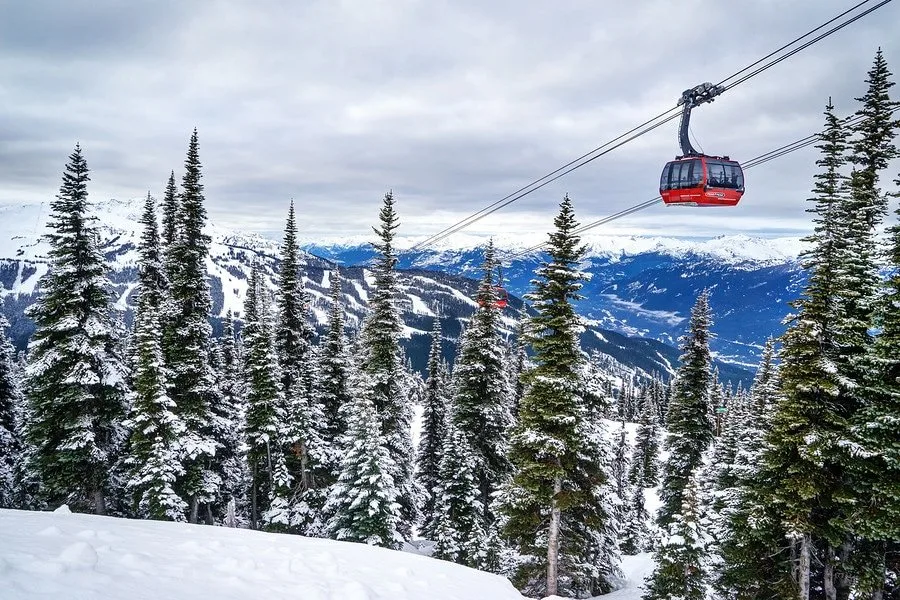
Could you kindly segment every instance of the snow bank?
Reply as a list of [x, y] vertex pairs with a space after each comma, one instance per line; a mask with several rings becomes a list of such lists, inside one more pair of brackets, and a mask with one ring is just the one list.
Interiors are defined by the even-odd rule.
[[191, 599], [244, 600], [287, 598], [315, 600], [523, 600], [505, 578], [422, 556], [349, 543], [227, 528], [122, 519], [68, 513], [62, 510], [52, 513], [0, 510], [0, 595], [5, 600], [52, 598], [159, 600]]

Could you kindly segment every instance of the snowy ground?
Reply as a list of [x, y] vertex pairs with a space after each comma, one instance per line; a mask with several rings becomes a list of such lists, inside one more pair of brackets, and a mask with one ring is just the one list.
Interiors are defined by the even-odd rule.
[[422, 556], [349, 543], [227, 528], [109, 518], [86, 515], [0, 510], [0, 596], [5, 600], [46, 598], [109, 599], [188, 599], [245, 600], [285, 598], [313, 600], [522, 600], [522, 596], [504, 578]]
[[[71, 514], [63, 510], [54, 513], [0, 510], [0, 598], [6, 600], [49, 598], [156, 600], [198, 599], [239, 600], [294, 598], [305, 600], [524, 600], [505, 578], [423, 556], [348, 543], [235, 529]], [[603, 600], [639, 600], [641, 583], [653, 566], [649, 553], [623, 559], [622, 569], [627, 579], [624, 588], [599, 598]]]

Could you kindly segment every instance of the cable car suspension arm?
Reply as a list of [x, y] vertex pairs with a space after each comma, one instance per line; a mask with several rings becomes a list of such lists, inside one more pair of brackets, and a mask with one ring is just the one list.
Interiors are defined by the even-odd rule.
[[692, 109], [704, 103], [712, 102], [714, 98], [726, 90], [723, 86], [705, 82], [683, 92], [677, 104], [683, 107], [682, 110], [679, 131], [679, 140], [683, 156], [697, 156], [701, 154], [692, 145], [689, 138], [689, 128], [691, 112]]

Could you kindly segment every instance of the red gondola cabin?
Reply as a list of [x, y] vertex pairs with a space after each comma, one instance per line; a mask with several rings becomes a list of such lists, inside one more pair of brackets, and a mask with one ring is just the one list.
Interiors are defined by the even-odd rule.
[[700, 206], [736, 206], [744, 193], [744, 177], [739, 163], [728, 158], [702, 155], [682, 156], [666, 164], [661, 175], [660, 186], [660, 196], [667, 205]]
[[[493, 289], [495, 300], [492, 304], [493, 307], [502, 309], [508, 307], [509, 296], [507, 290], [499, 286], [495, 286]], [[479, 300], [479, 306], [485, 306], [485, 303]]]

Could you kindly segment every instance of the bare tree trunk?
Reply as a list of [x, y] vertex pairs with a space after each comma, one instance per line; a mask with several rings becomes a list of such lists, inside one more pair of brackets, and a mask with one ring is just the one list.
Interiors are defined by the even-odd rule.
[[199, 498], [195, 497], [191, 499], [191, 505], [189, 522], [193, 524], [198, 524], [199, 506]]
[[853, 547], [851, 541], [846, 541], [837, 548], [837, 563], [840, 567], [835, 574], [834, 580], [837, 600], [849, 600], [853, 584], [852, 578], [848, 572], [848, 564]]
[[94, 503], [94, 511], [96, 515], [106, 515], [106, 507], [104, 491], [100, 488], [93, 491]]
[[837, 590], [834, 584], [834, 571], [835, 555], [834, 551], [830, 545], [827, 545], [825, 552], [825, 557], [823, 575], [823, 587], [826, 599], [827, 600], [837, 600]]
[[799, 569], [798, 573], [799, 577], [798, 585], [799, 589], [799, 600], [809, 600], [810, 594], [810, 556], [811, 536], [808, 534], [804, 534], [801, 540], [799, 563]]
[[556, 595], [558, 590], [558, 560], [559, 542], [560, 516], [560, 509], [558, 503], [558, 496], [561, 491], [561, 477], [557, 476], [554, 481], [553, 494], [551, 501], [551, 515], [548, 536], [547, 567], [547, 596]]

